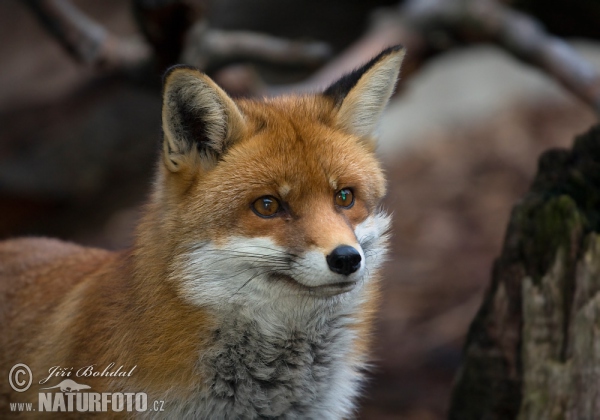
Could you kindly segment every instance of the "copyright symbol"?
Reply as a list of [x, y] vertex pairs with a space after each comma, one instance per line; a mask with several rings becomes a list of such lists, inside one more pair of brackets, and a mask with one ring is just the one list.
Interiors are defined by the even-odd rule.
[[24, 364], [20, 363], [13, 366], [10, 371], [9, 376], [9, 383], [12, 389], [18, 392], [23, 392], [27, 390], [31, 385], [32, 381], [32, 373], [29, 367]]

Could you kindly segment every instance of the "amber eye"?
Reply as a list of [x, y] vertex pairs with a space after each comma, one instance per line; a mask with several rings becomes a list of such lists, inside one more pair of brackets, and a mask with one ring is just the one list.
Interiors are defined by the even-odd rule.
[[274, 216], [278, 212], [280, 205], [277, 199], [271, 196], [265, 196], [259, 198], [253, 202], [252, 207], [253, 211], [259, 216], [265, 218]]
[[351, 208], [354, 203], [354, 196], [352, 190], [348, 188], [344, 188], [335, 193], [335, 204], [340, 207], [347, 208]]

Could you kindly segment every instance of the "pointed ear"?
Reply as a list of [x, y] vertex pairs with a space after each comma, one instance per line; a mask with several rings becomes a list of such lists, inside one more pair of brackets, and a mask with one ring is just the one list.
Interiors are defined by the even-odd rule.
[[372, 135], [383, 111], [393, 93], [405, 52], [402, 46], [394, 46], [385, 50], [362, 67], [343, 77], [325, 90], [324, 95], [332, 99], [338, 110], [336, 118], [337, 125], [344, 130], [360, 137], [368, 137]]
[[243, 116], [233, 100], [207, 76], [196, 69], [185, 66], [175, 66], [168, 70], [164, 78], [162, 114], [162, 120], [164, 135], [163, 145], [164, 161], [169, 171], [178, 172], [183, 168], [200, 164], [203, 169], [207, 170], [213, 167], [226, 149], [243, 135], [245, 125]]

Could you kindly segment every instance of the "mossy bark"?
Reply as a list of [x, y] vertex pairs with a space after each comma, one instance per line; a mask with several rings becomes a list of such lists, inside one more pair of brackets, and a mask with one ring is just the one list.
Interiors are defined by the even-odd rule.
[[572, 150], [550, 150], [540, 158], [538, 172], [529, 193], [513, 210], [502, 253], [495, 263], [490, 287], [467, 336], [462, 365], [455, 382], [449, 414], [449, 419], [536, 419], [594, 419], [600, 412], [600, 235], [600, 154], [600, 126], [595, 126], [587, 133], [577, 138]]

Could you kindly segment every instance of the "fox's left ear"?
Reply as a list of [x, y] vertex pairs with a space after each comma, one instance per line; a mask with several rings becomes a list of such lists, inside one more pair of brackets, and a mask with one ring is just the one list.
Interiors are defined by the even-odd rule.
[[403, 46], [395, 46], [386, 49], [365, 65], [351, 73], [344, 76], [325, 90], [324, 95], [332, 99], [337, 109], [336, 122], [338, 126], [344, 130], [360, 137], [367, 138], [372, 135], [384, 109], [393, 93], [405, 52]]

